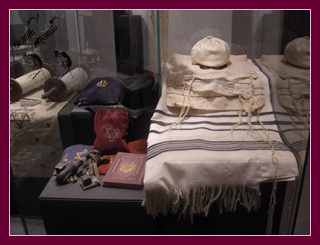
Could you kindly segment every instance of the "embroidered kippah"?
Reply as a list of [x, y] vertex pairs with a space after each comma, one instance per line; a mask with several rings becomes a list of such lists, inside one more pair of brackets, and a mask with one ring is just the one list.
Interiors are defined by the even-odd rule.
[[208, 37], [204, 38], [196, 43], [193, 47], [191, 51], [191, 55], [192, 63], [195, 64], [203, 65], [203, 66], [216, 68], [225, 65], [229, 61], [230, 55], [230, 49], [228, 44], [224, 41], [218, 38], [213, 37], [211, 36], [206, 36]]

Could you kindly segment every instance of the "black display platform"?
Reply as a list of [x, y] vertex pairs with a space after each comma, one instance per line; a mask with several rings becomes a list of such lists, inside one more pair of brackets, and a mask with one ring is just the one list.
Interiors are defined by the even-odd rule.
[[[239, 204], [236, 212], [220, 214], [217, 206], [213, 205], [208, 217], [201, 215], [194, 215], [194, 221], [192, 224], [189, 217], [180, 217], [170, 213], [165, 216], [161, 216], [155, 219], [146, 213], [145, 208], [141, 206], [144, 195], [143, 190], [134, 190], [102, 187], [102, 186], [83, 191], [80, 185], [80, 180], [73, 184], [68, 184], [61, 186], [55, 182], [55, 177], [53, 176], [48, 183], [39, 197], [40, 204], [47, 235], [261, 235], [265, 234], [270, 193], [272, 188], [272, 183], [261, 184], [261, 208], [256, 211], [248, 212]], [[286, 182], [279, 183], [277, 194], [277, 203], [274, 216], [273, 234], [278, 234], [281, 217], [283, 200], [286, 187]], [[100, 179], [104, 178], [101, 174]]]

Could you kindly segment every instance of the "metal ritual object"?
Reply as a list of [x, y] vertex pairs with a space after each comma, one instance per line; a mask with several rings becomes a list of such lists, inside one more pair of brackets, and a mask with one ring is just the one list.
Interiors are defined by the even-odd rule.
[[52, 77], [47, 80], [44, 85], [44, 93], [41, 98], [44, 99], [49, 99], [50, 101], [54, 101], [59, 102], [64, 100], [69, 93], [76, 91], [81, 90], [88, 81], [91, 75], [90, 68], [86, 65], [82, 63], [77, 63], [71, 67], [70, 72], [66, 73], [63, 77], [60, 78]]
[[84, 164], [88, 164], [88, 168], [85, 174], [81, 176], [82, 182], [80, 185], [83, 189], [84, 190], [85, 190], [98, 186], [102, 185], [101, 184], [99, 180], [99, 174], [97, 166], [97, 164], [101, 159], [100, 151], [99, 153], [97, 150], [92, 150], [94, 151], [89, 152], [86, 158], [86, 163]]
[[42, 63], [42, 65], [40, 69], [35, 70], [20, 77], [15, 79], [11, 78], [10, 79], [10, 101], [13, 102], [19, 101], [22, 97], [25, 94], [43, 85], [46, 81], [48, 79], [54, 76], [55, 75], [54, 70], [51, 66], [45, 63]]
[[82, 56], [84, 60], [82, 60], [88, 64], [90, 64], [100, 61], [100, 59], [99, 52], [96, 50], [91, 48], [91, 41], [89, 40], [85, 40], [85, 45], [86, 49], [82, 51]]
[[59, 163], [55, 166], [56, 174], [58, 174], [63, 171], [66, 167], [65, 164], [61, 163]]

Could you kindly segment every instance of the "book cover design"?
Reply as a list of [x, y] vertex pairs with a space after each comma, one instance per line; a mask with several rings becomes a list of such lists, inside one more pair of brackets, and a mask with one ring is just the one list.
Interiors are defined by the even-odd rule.
[[109, 169], [103, 179], [103, 186], [108, 187], [113, 187], [133, 189], [143, 189], [143, 181], [145, 166], [146, 158], [146, 154], [136, 154], [130, 153], [118, 152]]

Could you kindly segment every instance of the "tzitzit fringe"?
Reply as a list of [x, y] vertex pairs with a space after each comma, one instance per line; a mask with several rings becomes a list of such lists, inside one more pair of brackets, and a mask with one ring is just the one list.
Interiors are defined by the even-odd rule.
[[260, 206], [260, 198], [261, 194], [258, 185], [251, 186], [241, 185], [209, 185], [207, 186], [197, 186], [190, 189], [185, 189], [179, 186], [167, 191], [161, 189], [154, 194], [155, 192], [146, 193], [146, 197], [142, 204], [148, 210], [148, 214], [151, 214], [155, 218], [160, 214], [166, 216], [170, 209], [173, 214], [178, 214], [180, 219], [181, 216], [185, 217], [189, 214], [191, 222], [193, 222], [193, 214], [203, 214], [206, 216], [209, 214], [210, 208], [215, 201], [218, 205], [220, 213], [224, 212], [232, 212], [236, 211], [238, 202], [249, 211], [258, 209]]
[[[250, 101], [249, 108], [245, 110], [243, 109], [240, 111], [246, 111], [248, 115], [247, 128], [247, 135], [254, 139], [264, 141], [268, 143], [268, 146], [272, 153], [272, 160], [275, 170], [272, 192], [271, 193], [269, 207], [268, 212], [268, 216], [266, 232], [267, 235], [272, 234], [273, 219], [276, 202], [276, 195], [278, 183], [277, 177], [277, 173], [279, 165], [278, 159], [275, 156], [275, 151], [274, 146], [275, 142], [270, 138], [268, 130], [264, 127], [263, 123], [259, 120], [259, 116], [260, 110], [257, 110], [257, 122], [259, 123], [263, 130], [264, 137], [257, 131], [254, 128], [252, 124], [252, 113], [254, 101], [252, 95], [249, 99], [245, 99], [240, 96], [238, 97], [243, 107], [245, 101]], [[170, 131], [173, 127], [178, 126], [181, 128], [181, 123], [185, 118], [188, 114], [190, 107], [191, 107], [190, 96], [191, 91], [194, 80], [200, 78], [193, 76], [189, 85], [186, 81], [183, 84], [183, 105], [179, 116], [177, 120], [172, 123], [167, 130]], [[239, 118], [239, 122], [231, 127], [231, 132], [241, 124], [242, 124], [242, 118], [239, 110], [238, 112]], [[184, 204], [185, 208], [182, 210], [181, 214], [185, 213], [190, 202]], [[190, 207], [191, 210], [190, 215], [191, 219], [194, 212], [194, 207]], [[251, 84], [253, 79], [250, 76]], [[220, 202], [224, 199], [221, 197]]]
[[[252, 120], [252, 112], [253, 100], [250, 105], [250, 107], [248, 111], [247, 133], [251, 138], [264, 141], [268, 143], [268, 146], [272, 153], [272, 161], [275, 169], [275, 173], [274, 175], [272, 192], [271, 193], [269, 206], [267, 223], [266, 232], [267, 235], [271, 235], [272, 233], [273, 220], [274, 214], [274, 210], [276, 203], [276, 194], [278, 183], [277, 177], [277, 173], [279, 165], [279, 161], [278, 160], [275, 156], [274, 144], [277, 142], [273, 142], [269, 135], [269, 131], [264, 127], [263, 123], [259, 120], [259, 115], [260, 111], [258, 108], [257, 113], [257, 122], [259, 123], [263, 130], [264, 137], [257, 131], [255, 131], [253, 126], [251, 122]], [[242, 97], [241, 100], [243, 100]]]
[[271, 139], [270, 139], [268, 130], [267, 130], [259, 119], [259, 111], [258, 109], [257, 120], [263, 129], [263, 133], [265, 134], [266, 138], [266, 140], [264, 141], [268, 142], [269, 147], [272, 151], [272, 161], [275, 168], [275, 172], [274, 177], [272, 192], [270, 198], [269, 208], [268, 213], [268, 218], [266, 232], [267, 235], [271, 235], [272, 234], [272, 230], [274, 213], [274, 208], [276, 204], [276, 198], [277, 184], [278, 182], [277, 177], [277, 173], [279, 165], [279, 161], [278, 160], [275, 156], [274, 144], [273, 144]]
[[[193, 76], [189, 86], [188, 82], [187, 84], [185, 81], [183, 84], [183, 105], [180, 113], [178, 119], [177, 119], [171, 124], [167, 130], [168, 131], [170, 132], [173, 127], [178, 126], [181, 128], [181, 123], [185, 118], [188, 115], [191, 105], [190, 95], [192, 88], [193, 83], [196, 78], [197, 77]], [[188, 105], [187, 103], [187, 106], [185, 102], [187, 97]], [[187, 94], [184, 93], [187, 92]]]

